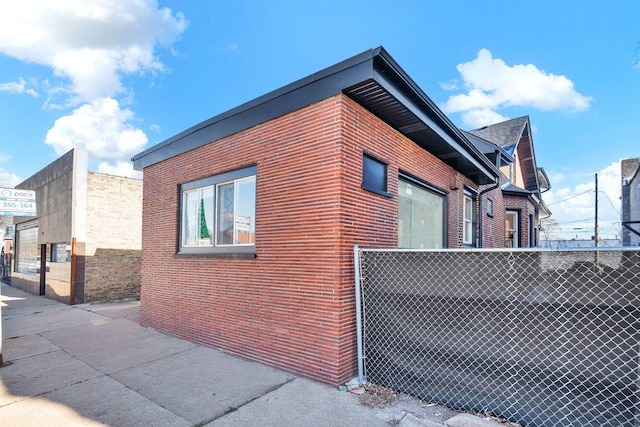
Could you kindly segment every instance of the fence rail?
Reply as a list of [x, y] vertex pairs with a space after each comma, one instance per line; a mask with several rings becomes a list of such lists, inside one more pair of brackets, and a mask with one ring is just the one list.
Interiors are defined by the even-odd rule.
[[456, 408], [487, 412], [527, 426], [640, 426], [639, 358], [640, 354], [640, 251], [631, 249], [553, 251], [549, 250], [456, 250], [434, 251], [372, 250], [355, 248], [358, 300], [361, 305], [362, 374], [368, 381]]

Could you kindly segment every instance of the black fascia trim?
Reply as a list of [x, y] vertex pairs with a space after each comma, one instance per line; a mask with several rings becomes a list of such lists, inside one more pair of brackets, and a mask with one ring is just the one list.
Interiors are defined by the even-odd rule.
[[416, 100], [420, 103], [424, 103], [428, 108], [436, 117], [444, 131], [450, 130], [464, 147], [468, 150], [463, 152], [469, 152], [478, 161], [488, 167], [493, 174], [489, 173], [488, 176], [494, 179], [490, 182], [495, 182], [500, 175], [499, 170], [485, 157], [483, 153], [474, 146], [463, 133], [439, 108], [431, 99], [408, 75], [382, 47], [379, 57], [386, 62], [387, 67], [393, 67], [395, 72], [414, 95], [414, 101]]
[[516, 190], [502, 189], [502, 194], [513, 196], [528, 197], [534, 194], [534, 192], [527, 190], [521, 189], [523, 190]]
[[[386, 90], [412, 113], [435, 132], [446, 143], [459, 154], [455, 159], [465, 161], [472, 165], [479, 173], [474, 180], [479, 184], [486, 184], [496, 182], [499, 173], [495, 166], [470, 143], [466, 143], [462, 135], [457, 142], [447, 131], [428, 115], [428, 111], [420, 107], [417, 102], [405, 93], [399, 90], [397, 86], [387, 79], [385, 75], [374, 69], [374, 80]], [[473, 156], [468, 155], [469, 151], [476, 152], [478, 159]], [[424, 98], [420, 102], [430, 107]], [[461, 134], [460, 132], [450, 128], [454, 133]], [[482, 181], [480, 174], [487, 178]], [[435, 112], [434, 108], [429, 108], [431, 112]], [[473, 174], [465, 173], [468, 176]]]
[[200, 123], [132, 157], [134, 169], [138, 170], [207, 144], [224, 137], [281, 116], [319, 101], [341, 93], [344, 89], [371, 78], [373, 65], [373, 57], [377, 54], [378, 48], [367, 51], [257, 98]]

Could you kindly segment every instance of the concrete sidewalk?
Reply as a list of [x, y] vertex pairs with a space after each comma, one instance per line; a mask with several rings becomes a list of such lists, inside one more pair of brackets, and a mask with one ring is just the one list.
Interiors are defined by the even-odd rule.
[[135, 302], [111, 304], [69, 306], [41, 297], [31, 295], [2, 283], [0, 299], [2, 314], [2, 355], [7, 366], [0, 368], [0, 426], [41, 426], [101, 425], [124, 426], [203, 426], [386, 426], [498, 426], [488, 420], [454, 412], [438, 406], [427, 406], [414, 399], [402, 398], [382, 407], [363, 406], [356, 395], [271, 368], [139, 326], [139, 304]]

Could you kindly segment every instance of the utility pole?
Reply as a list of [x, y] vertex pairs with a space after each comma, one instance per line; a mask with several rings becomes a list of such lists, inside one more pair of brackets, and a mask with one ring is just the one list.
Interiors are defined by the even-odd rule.
[[595, 177], [595, 237], [595, 246], [597, 249], [598, 245], [599, 232], [598, 221], [598, 175], [596, 172]]

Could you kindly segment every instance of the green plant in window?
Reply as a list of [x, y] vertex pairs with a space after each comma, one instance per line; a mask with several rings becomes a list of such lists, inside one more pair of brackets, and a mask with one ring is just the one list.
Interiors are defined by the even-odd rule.
[[200, 202], [199, 214], [200, 220], [200, 238], [202, 239], [211, 237], [210, 236], [206, 220], [204, 205], [204, 199], [201, 199]]

